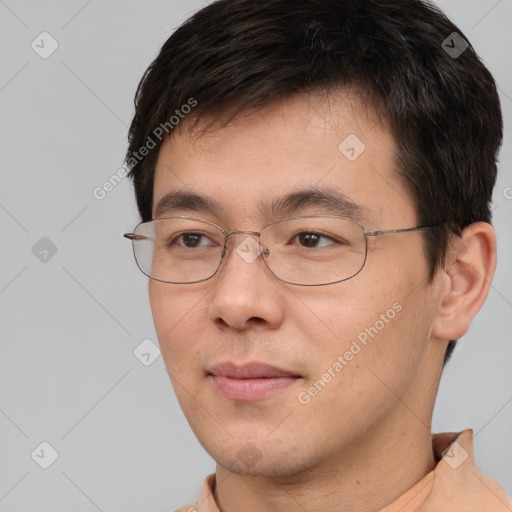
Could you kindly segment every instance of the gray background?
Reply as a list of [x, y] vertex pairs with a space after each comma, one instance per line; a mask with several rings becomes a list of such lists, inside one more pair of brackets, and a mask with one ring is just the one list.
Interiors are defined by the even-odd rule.
[[[0, 280], [0, 512], [170, 511], [197, 498], [202, 479], [214, 469], [214, 463], [196, 441], [178, 406], [162, 358], [154, 351], [138, 360], [133, 351], [146, 338], [157, 344], [147, 296], [147, 281], [134, 264], [130, 243], [121, 237], [139, 221], [130, 183], [125, 179], [100, 201], [92, 194], [122, 165], [136, 84], [172, 30], [206, 2], [174, 0], [141, 2], [85, 0], [55, 1], [0, 0], [0, 130], [1, 152], [0, 222], [2, 250]], [[456, 431], [470, 427], [475, 430], [475, 451], [479, 466], [512, 493], [512, 274], [512, 241], [510, 225], [512, 188], [512, 64], [512, 0], [445, 0], [437, 2], [465, 33], [498, 80], [507, 129], [494, 201], [496, 229], [499, 237], [498, 270], [487, 303], [460, 344], [444, 374], [434, 417], [434, 431]], [[30, 45], [44, 30], [50, 33], [60, 46], [45, 60]], [[40, 442], [47, 441], [59, 455], [47, 470], [39, 466], [51, 461], [51, 451]], [[50, 49], [50, 39], [45, 39], [44, 50]]]

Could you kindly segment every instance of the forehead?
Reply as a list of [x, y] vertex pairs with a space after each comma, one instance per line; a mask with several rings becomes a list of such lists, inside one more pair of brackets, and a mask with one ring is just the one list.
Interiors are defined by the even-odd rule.
[[201, 196], [224, 212], [270, 220], [277, 210], [261, 206], [275, 204], [294, 192], [323, 191], [334, 196], [341, 196], [369, 219], [393, 212], [397, 220], [414, 215], [413, 202], [396, 172], [396, 147], [390, 130], [359, 97], [343, 92], [336, 96], [322, 97], [300, 94], [266, 107], [241, 113], [224, 126], [221, 119], [205, 118], [202, 126], [198, 124], [198, 132], [190, 131], [185, 118], [182, 126], [162, 143], [155, 171], [153, 217], [163, 212], [157, 212], [158, 205], [168, 194], [177, 193]]

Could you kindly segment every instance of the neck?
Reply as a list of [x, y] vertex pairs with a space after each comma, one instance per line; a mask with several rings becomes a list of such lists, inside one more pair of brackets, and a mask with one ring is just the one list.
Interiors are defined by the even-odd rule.
[[361, 440], [317, 465], [286, 477], [275, 478], [262, 476], [250, 476], [233, 473], [218, 465], [216, 470], [217, 480], [214, 496], [221, 512], [240, 510], [247, 512], [290, 512], [298, 509], [319, 510], [326, 512], [376, 512], [390, 504], [435, 468], [430, 428], [416, 418], [409, 412], [405, 415], [402, 407], [400, 418], [390, 418], [376, 427], [373, 432], [365, 432]]

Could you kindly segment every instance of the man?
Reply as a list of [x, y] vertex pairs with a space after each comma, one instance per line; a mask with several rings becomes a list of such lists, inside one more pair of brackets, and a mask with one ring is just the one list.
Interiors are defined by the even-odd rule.
[[142, 220], [130, 237], [139, 268], [149, 277], [150, 304], [164, 360], [182, 410], [201, 444], [217, 463], [216, 472], [205, 479], [198, 502], [179, 510], [207, 512], [318, 510], [325, 511], [511, 511], [504, 489], [474, 466], [472, 431], [431, 435], [431, 417], [443, 365], [486, 299], [496, 264], [496, 242], [489, 207], [496, 176], [496, 159], [502, 136], [502, 119], [495, 82], [462, 34], [437, 8], [417, 0], [259, 0], [218, 0], [198, 12], [169, 38], [139, 84], [127, 158]]

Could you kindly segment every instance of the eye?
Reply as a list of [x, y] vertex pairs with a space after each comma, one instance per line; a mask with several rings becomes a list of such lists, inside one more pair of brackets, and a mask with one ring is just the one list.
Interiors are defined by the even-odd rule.
[[208, 246], [216, 245], [210, 238], [205, 235], [201, 233], [196, 233], [190, 232], [188, 233], [183, 233], [173, 237], [169, 242], [168, 245], [169, 246], [177, 245], [181, 247], [192, 248]]
[[321, 247], [338, 243], [332, 238], [322, 234], [314, 232], [302, 232], [295, 237], [302, 246], [308, 248], [314, 248]]

